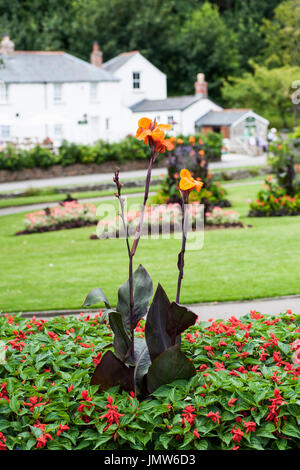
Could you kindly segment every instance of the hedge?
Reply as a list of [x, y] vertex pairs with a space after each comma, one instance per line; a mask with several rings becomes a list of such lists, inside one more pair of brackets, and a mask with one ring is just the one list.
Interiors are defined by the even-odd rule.
[[[0, 170], [9, 170], [13, 171], [28, 168], [48, 168], [54, 165], [59, 165], [66, 166], [78, 163], [85, 164], [89, 164], [93, 163], [100, 164], [109, 161], [116, 161], [120, 163], [131, 160], [135, 161], [149, 159], [150, 155], [149, 147], [145, 146], [143, 142], [139, 141], [133, 136], [128, 136], [121, 141], [112, 143], [102, 140], [97, 141], [94, 145], [80, 145], [75, 143], [64, 141], [58, 149], [54, 151], [42, 146], [36, 146], [29, 150], [25, 149], [17, 148], [10, 144], [0, 153]], [[208, 153], [212, 153], [216, 152], [216, 138], [212, 135], [208, 134], [204, 139]]]

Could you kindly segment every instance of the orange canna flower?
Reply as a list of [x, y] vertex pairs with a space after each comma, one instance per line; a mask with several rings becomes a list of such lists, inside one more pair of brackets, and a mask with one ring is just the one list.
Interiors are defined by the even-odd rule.
[[198, 181], [193, 178], [190, 172], [186, 169], [182, 169], [180, 173], [180, 178], [179, 186], [180, 190], [189, 192], [194, 189], [199, 193], [203, 185], [203, 181]]
[[179, 144], [179, 145], [183, 143], [183, 139], [179, 138], [177, 140], [177, 144]]
[[198, 142], [201, 146], [203, 144], [203, 140], [200, 138], [199, 138]]
[[172, 137], [171, 136], [169, 140], [174, 143], [175, 141], [176, 143], [176, 138], [177, 137], [173, 136]]
[[164, 139], [165, 134], [165, 130], [169, 130], [173, 127], [168, 124], [156, 124], [156, 120], [152, 121], [148, 118], [141, 118], [138, 122], [139, 126], [136, 133], [136, 138], [139, 140], [144, 140], [145, 144], [149, 143], [149, 145], [153, 145], [156, 152], [160, 153], [164, 153], [166, 149], [168, 150], [172, 150], [172, 143], [168, 140]]
[[189, 142], [193, 145], [195, 142], [195, 137], [194, 136], [190, 136], [189, 138]]
[[206, 155], [205, 154], [204, 150], [199, 150], [198, 154], [202, 157], [202, 156]]
[[168, 146], [167, 150], [169, 151], [174, 149], [175, 147], [174, 143], [172, 142], [171, 138], [169, 139], [165, 139], [165, 141], [168, 145]]

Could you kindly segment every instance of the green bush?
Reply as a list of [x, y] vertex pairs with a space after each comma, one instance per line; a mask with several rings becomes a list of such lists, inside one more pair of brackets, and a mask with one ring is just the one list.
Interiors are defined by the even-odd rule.
[[279, 186], [277, 182], [272, 181], [272, 177], [270, 176], [265, 181], [263, 188], [258, 193], [255, 201], [250, 202], [250, 209], [249, 216], [256, 217], [277, 216], [300, 215], [300, 191], [292, 196], [288, 195], [285, 188]]
[[59, 161], [62, 166], [66, 166], [77, 163], [80, 163], [81, 159], [81, 148], [77, 144], [65, 141], [64, 140], [59, 148]]
[[34, 164], [35, 167], [44, 168], [48, 168], [58, 163], [59, 159], [60, 158], [49, 149], [43, 147], [37, 146], [36, 145], [33, 149], [29, 150], [29, 152], [33, 160], [35, 165]]
[[20, 170], [24, 168], [33, 168], [36, 166], [35, 162], [34, 157], [31, 153], [26, 150], [20, 149], [16, 149], [15, 147], [8, 145], [6, 149], [0, 153], [0, 169], [15, 171], [16, 170]]

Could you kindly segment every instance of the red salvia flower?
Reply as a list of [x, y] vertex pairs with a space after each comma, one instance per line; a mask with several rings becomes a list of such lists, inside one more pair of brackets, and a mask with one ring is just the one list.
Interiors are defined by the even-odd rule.
[[60, 424], [56, 434], [58, 436], [65, 431], [69, 430], [70, 429], [68, 425], [64, 425]]
[[246, 433], [253, 432], [255, 431], [256, 427], [256, 423], [251, 421], [246, 422], [244, 421], [243, 420], [244, 427], [245, 425]]
[[4, 381], [0, 387], [0, 399], [5, 399], [9, 401], [8, 390], [7, 392], [6, 386], [7, 388], [7, 383], [5, 382]]
[[110, 396], [109, 395], [107, 399], [108, 403], [109, 404], [104, 407], [108, 408], [108, 412], [100, 417], [100, 419], [104, 419], [105, 418], [107, 422], [107, 426], [105, 427], [103, 431], [105, 431], [111, 426], [114, 424], [119, 425], [119, 418], [125, 415], [118, 412], [118, 407], [114, 405], [113, 404], [113, 398]]
[[36, 439], [37, 443], [36, 448], [45, 447], [47, 442], [47, 439], [53, 440], [53, 438], [49, 433], [45, 433]]
[[239, 428], [235, 428], [235, 427], [229, 432], [233, 435], [232, 439], [236, 442], [240, 443], [241, 440], [244, 435], [243, 431]]
[[218, 422], [216, 423], [220, 424], [221, 416], [219, 413], [219, 411], [215, 412], [217, 413], [211, 412], [210, 411], [207, 415], [207, 417], [211, 419], [214, 422]]
[[234, 405], [237, 400], [237, 398], [233, 398], [228, 401], [228, 406], [230, 407], [234, 406]]
[[5, 445], [6, 439], [3, 433], [1, 431], [0, 434], [0, 450], [7, 450], [6, 443]]
[[194, 423], [196, 415], [194, 414], [195, 410], [195, 409], [193, 406], [189, 405], [185, 407], [181, 415], [182, 419], [182, 425], [185, 426], [185, 421], [191, 425], [192, 427], [194, 424]]

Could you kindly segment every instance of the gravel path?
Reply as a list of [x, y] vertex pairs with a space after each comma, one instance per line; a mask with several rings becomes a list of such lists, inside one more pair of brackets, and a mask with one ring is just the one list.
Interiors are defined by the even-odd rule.
[[[47, 202], [35, 204], [10, 207], [0, 208], [0, 216], [7, 215], [15, 214], [25, 212], [32, 212], [38, 210], [44, 209], [46, 207], [51, 207], [56, 206], [60, 203], [57, 201], [55, 202]], [[109, 196], [104, 196], [89, 198], [78, 199], [78, 202], [86, 203], [89, 202], [94, 202], [101, 201], [110, 200], [115, 197], [111, 195]], [[128, 198], [141, 196], [142, 198], [143, 193], [133, 193], [127, 195]], [[149, 192], [149, 195], [154, 195], [156, 192]], [[63, 199], [65, 195], [62, 195], [62, 199]]]

